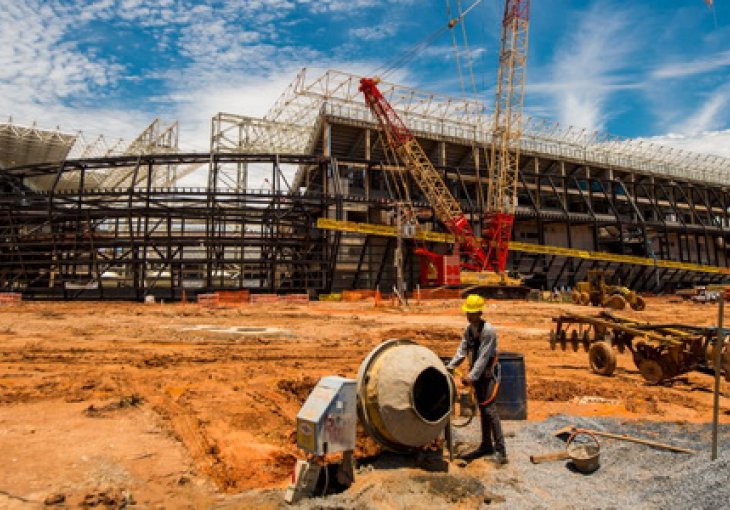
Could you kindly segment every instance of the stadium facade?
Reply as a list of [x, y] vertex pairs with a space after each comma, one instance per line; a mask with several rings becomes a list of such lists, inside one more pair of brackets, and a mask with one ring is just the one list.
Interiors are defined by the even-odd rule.
[[[353, 288], [390, 289], [395, 279], [393, 221], [395, 209], [407, 195], [418, 211], [423, 232], [442, 232], [419, 192], [404, 179], [403, 170], [383, 146], [377, 127], [357, 89], [359, 77], [335, 71], [311, 76], [303, 69], [263, 119], [219, 112], [212, 120], [210, 153], [187, 154], [178, 148], [176, 122], [166, 127], [156, 120], [131, 143], [108, 143], [100, 137], [80, 144], [80, 134], [0, 124], [0, 288], [39, 298], [92, 299], [141, 299], [150, 294], [171, 300], [183, 293], [243, 288], [258, 292], [307, 292], [318, 294]], [[522, 139], [517, 215], [509, 266], [543, 288], [573, 285], [591, 268], [606, 268], [616, 280], [639, 290], [657, 291], [700, 283], [725, 282], [730, 276], [728, 253], [730, 160], [581, 130], [527, 118]], [[488, 109], [479, 101], [448, 97], [385, 83], [380, 87], [414, 133], [476, 226], [483, 210], [491, 124]], [[409, 288], [418, 284], [418, 260], [408, 248], [404, 260]], [[445, 251], [449, 245], [426, 240], [430, 249]], [[265, 187], [251, 182], [252, 174], [265, 175]], [[180, 182], [192, 175], [197, 185], [185, 187]]]

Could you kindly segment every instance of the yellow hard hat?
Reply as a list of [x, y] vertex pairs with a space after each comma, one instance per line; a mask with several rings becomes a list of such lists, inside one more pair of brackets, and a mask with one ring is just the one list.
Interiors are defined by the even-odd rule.
[[462, 307], [462, 312], [473, 313], [482, 312], [483, 308], [485, 304], [484, 298], [478, 295], [472, 294], [468, 295]]

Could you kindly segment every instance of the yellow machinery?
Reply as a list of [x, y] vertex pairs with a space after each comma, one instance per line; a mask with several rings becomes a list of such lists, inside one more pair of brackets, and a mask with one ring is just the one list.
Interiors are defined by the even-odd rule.
[[572, 299], [575, 304], [599, 306], [602, 306], [616, 310], [624, 310], [627, 304], [634, 310], [640, 311], [645, 309], [645, 300], [635, 292], [626, 287], [606, 284], [605, 270], [592, 270], [588, 271], [587, 280], [577, 284], [572, 294]]

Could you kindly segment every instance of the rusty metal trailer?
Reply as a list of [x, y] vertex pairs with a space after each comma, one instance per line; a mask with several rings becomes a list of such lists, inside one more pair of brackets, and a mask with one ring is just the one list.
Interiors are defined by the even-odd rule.
[[[616, 353], [631, 352], [635, 364], [646, 381], [652, 384], [657, 384], [690, 371], [712, 372], [714, 355], [718, 332], [715, 327], [701, 327], [682, 324], [652, 324], [619, 317], [607, 312], [603, 312], [595, 316], [590, 316], [567, 313], [554, 318], [555, 329], [550, 332], [550, 345], [553, 350], [559, 346], [564, 350], [570, 345], [575, 352], [582, 346], [588, 353], [591, 370], [597, 374], [609, 376], [614, 373], [616, 366]], [[722, 367], [726, 379], [730, 381], [730, 350], [727, 346], [728, 329], [722, 329], [723, 340]]]

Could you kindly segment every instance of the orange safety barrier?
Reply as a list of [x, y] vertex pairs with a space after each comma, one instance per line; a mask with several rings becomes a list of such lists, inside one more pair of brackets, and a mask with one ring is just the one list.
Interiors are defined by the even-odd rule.
[[279, 296], [280, 301], [291, 304], [296, 303], [300, 303], [309, 304], [310, 299], [308, 294], [288, 294]]
[[277, 294], [250, 294], [250, 303], [275, 303], [279, 302], [280, 298]]
[[362, 290], [343, 290], [341, 294], [342, 294], [342, 301], [353, 302], [374, 298], [376, 294], [376, 290], [369, 290], [366, 289]]
[[247, 304], [251, 301], [250, 296], [250, 292], [247, 290], [238, 290], [234, 291], [218, 291], [214, 293], [219, 296], [219, 303], [225, 305], [242, 305]]
[[420, 296], [417, 295], [417, 292], [408, 292], [408, 298], [418, 298], [422, 300], [437, 299], [461, 299], [463, 290], [459, 289], [436, 288], [434, 289], [420, 289]]
[[214, 294], [199, 294], [197, 297], [197, 302], [202, 306], [209, 308], [215, 308], [219, 307], [220, 303], [220, 299], [217, 294], [213, 293]]
[[0, 293], [0, 305], [9, 305], [20, 304], [22, 301], [22, 293]]

